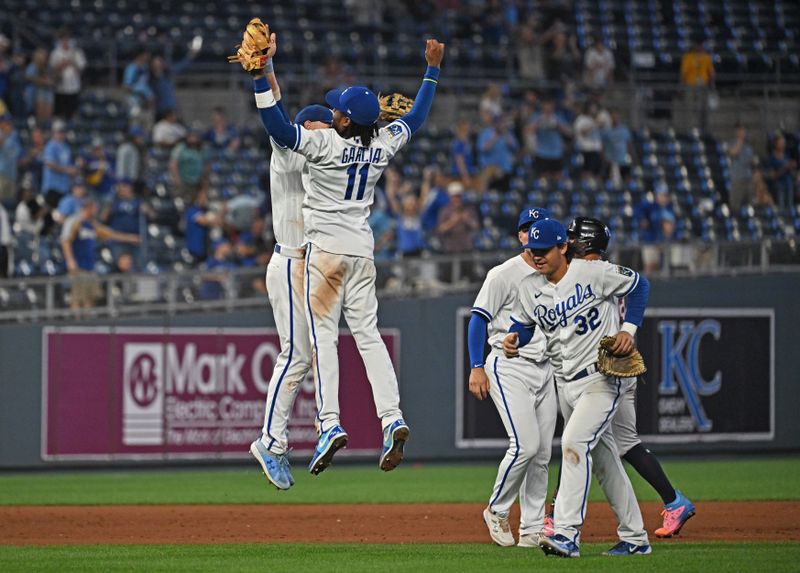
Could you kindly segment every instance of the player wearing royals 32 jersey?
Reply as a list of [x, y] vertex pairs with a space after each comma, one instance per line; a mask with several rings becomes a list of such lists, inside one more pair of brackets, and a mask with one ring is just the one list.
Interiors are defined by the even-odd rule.
[[[288, 460], [288, 420], [300, 386], [311, 367], [311, 342], [305, 314], [303, 279], [304, 271], [305, 237], [302, 210], [304, 195], [303, 177], [306, 161], [304, 157], [293, 152], [270, 139], [272, 150], [270, 161], [270, 181], [273, 229], [276, 241], [275, 249], [267, 268], [266, 281], [268, 295], [280, 341], [281, 350], [275, 361], [266, 400], [264, 423], [261, 437], [251, 444], [250, 451], [260, 464], [270, 482], [280, 490], [288, 489], [294, 484]], [[324, 106], [313, 105], [300, 110], [294, 122], [308, 130], [327, 129], [332, 126], [332, 111]], [[277, 102], [277, 106], [287, 119], [272, 61], [277, 46], [274, 33], [268, 52], [270, 59], [264, 70]]]
[[[566, 557], [579, 557], [580, 531], [584, 522], [593, 463], [595, 473], [608, 497], [619, 523], [617, 531], [621, 541], [606, 553], [610, 555], [650, 554], [651, 550], [639, 508], [630, 482], [621, 464], [612, 435], [607, 432], [622, 396], [633, 381], [607, 377], [596, 370], [597, 350], [602, 336], [616, 335], [614, 354], [627, 354], [634, 348], [633, 335], [642, 321], [649, 291], [648, 281], [632, 270], [602, 261], [569, 260], [566, 229], [556, 221], [549, 219], [531, 225], [527, 247], [530, 251], [537, 272], [524, 279], [519, 288], [519, 297], [512, 316], [514, 322], [503, 344], [506, 355], [517, 356], [520, 348], [529, 342], [535, 329], [541, 330], [547, 341], [546, 355], [553, 365], [565, 427], [562, 437], [562, 476], [554, 516], [554, 536], [540, 536], [539, 545], [546, 553]], [[618, 333], [617, 299], [625, 296], [629, 298], [625, 321]]]
[[309, 467], [311, 474], [318, 474], [331, 464], [334, 453], [346, 445], [348, 436], [340, 424], [338, 355], [337, 350], [339, 317], [344, 313], [364, 362], [383, 429], [383, 447], [378, 466], [386, 472], [400, 464], [410, 431], [403, 419], [399, 404], [399, 391], [393, 366], [377, 327], [376, 273], [373, 258], [374, 241], [367, 219], [374, 196], [374, 187], [391, 158], [405, 145], [427, 117], [434, 95], [445, 45], [428, 39], [425, 55], [428, 66], [411, 112], [378, 130], [379, 103], [375, 94], [366, 87], [356, 86], [329, 92], [325, 100], [334, 108], [333, 129], [312, 131], [287, 121], [278, 108], [275, 96], [263, 74], [254, 73], [255, 99], [263, 123], [274, 141], [306, 157], [308, 174], [303, 212], [308, 246], [306, 256], [306, 304], [315, 362], [315, 378], [317, 394], [319, 441]]
[[[508, 518], [510, 509], [519, 494], [521, 512], [519, 546], [537, 548], [538, 534], [543, 530], [548, 478], [548, 470], [557, 411], [552, 369], [544, 356], [545, 340], [541, 333], [535, 334], [534, 341], [520, 350], [520, 359], [508, 359], [503, 353], [502, 342], [512, 324], [511, 313], [518, 295], [518, 288], [524, 278], [534, 273], [533, 260], [528, 250], [490, 270], [474, 303], [468, 332], [471, 372], [469, 382], [470, 392], [481, 401], [489, 394], [495, 404], [509, 438], [509, 446], [499, 467], [489, 504], [483, 513], [491, 538], [500, 546], [514, 546], [514, 541]], [[533, 222], [550, 217], [546, 209], [532, 208], [522, 210], [518, 223], [519, 239], [523, 246], [527, 243], [528, 231]], [[485, 361], [483, 354], [488, 324], [491, 351]]]

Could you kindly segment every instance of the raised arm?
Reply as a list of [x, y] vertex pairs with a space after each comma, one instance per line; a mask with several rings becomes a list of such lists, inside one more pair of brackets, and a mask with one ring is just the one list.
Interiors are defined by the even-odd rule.
[[445, 44], [441, 43], [434, 39], [427, 40], [425, 56], [428, 66], [411, 110], [411, 111], [400, 119], [409, 127], [412, 133], [419, 129], [423, 124], [428, 116], [438, 82], [440, 72], [440, 68], [444, 53]]

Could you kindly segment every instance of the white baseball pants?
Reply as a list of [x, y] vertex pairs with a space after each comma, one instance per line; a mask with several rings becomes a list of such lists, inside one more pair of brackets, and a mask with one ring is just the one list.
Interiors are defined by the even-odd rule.
[[267, 267], [266, 278], [267, 291], [280, 341], [281, 352], [276, 359], [267, 394], [264, 423], [261, 440], [268, 449], [277, 454], [286, 453], [288, 446], [288, 422], [300, 385], [311, 367], [312, 356], [310, 338], [305, 314], [304, 293], [304, 260], [274, 253]]
[[306, 307], [314, 359], [314, 369], [319, 431], [323, 432], [340, 423], [339, 390], [339, 365], [337, 349], [340, 317], [343, 312], [361, 355], [372, 390], [377, 413], [383, 428], [402, 418], [399, 402], [399, 390], [394, 368], [377, 326], [376, 269], [373, 261], [367, 258], [329, 253], [309, 243], [306, 256]]
[[622, 397], [616, 413], [613, 419], [611, 428], [618, 451], [619, 456], [622, 457], [626, 454], [635, 446], [641, 443], [636, 426], [636, 415], [635, 400], [637, 383], [635, 378], [625, 391]]
[[619, 522], [617, 531], [621, 540], [637, 545], [647, 544], [648, 540], [640, 510], [630, 481], [622, 466], [611, 432], [607, 431], [619, 405], [632, 380], [607, 377], [600, 373], [595, 373], [577, 381], [569, 382], [558, 382], [559, 403], [565, 420], [565, 426], [562, 438], [562, 474], [554, 511], [555, 531], [579, 544], [580, 531], [585, 519], [593, 462], [595, 473]]
[[520, 357], [511, 359], [505, 357], [501, 350], [493, 349], [488, 357], [484, 368], [490, 383], [489, 392], [503, 423], [509, 438], [509, 446], [500, 465], [489, 503], [490, 510], [501, 513], [508, 512], [519, 494], [521, 514], [520, 534], [534, 534], [542, 530], [548, 485], [548, 465], [550, 460], [557, 413], [556, 399], [552, 368], [548, 362], [536, 363]]

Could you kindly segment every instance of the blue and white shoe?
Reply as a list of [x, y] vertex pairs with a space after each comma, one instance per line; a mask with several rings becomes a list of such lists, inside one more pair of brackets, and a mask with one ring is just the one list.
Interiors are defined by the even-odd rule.
[[285, 467], [289, 465], [285, 454], [281, 455], [275, 454], [266, 448], [259, 438], [250, 445], [250, 453], [254, 456], [261, 466], [268, 480], [279, 490], [287, 490], [294, 484]]
[[326, 469], [332, 462], [334, 454], [340, 449], [346, 446], [348, 439], [348, 435], [340, 425], [336, 425], [322, 433], [319, 439], [313, 456], [309, 465], [309, 472], [314, 475], [317, 475]]
[[295, 482], [291, 473], [288, 451], [281, 458], [284, 473], [290, 484], [294, 486]]
[[625, 541], [621, 541], [602, 555], [611, 556], [645, 555], [648, 555], [652, 553], [652, 549], [650, 545], [636, 545]]
[[381, 456], [379, 462], [380, 469], [384, 471], [390, 471], [394, 469], [399, 465], [403, 458], [404, 443], [408, 440], [411, 431], [402, 418], [394, 422], [385, 428], [383, 434], [383, 444]]
[[557, 534], [550, 537], [541, 534], [539, 541], [539, 546], [546, 555], [552, 555], [567, 558], [575, 558], [580, 557], [580, 551], [578, 545], [563, 535]]

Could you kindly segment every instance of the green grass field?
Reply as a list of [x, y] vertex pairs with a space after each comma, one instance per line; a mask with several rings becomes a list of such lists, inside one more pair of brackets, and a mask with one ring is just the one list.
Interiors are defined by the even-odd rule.
[[[445, 572], [538, 570], [619, 572], [633, 570], [684, 572], [697, 571], [800, 571], [800, 544], [792, 543], [696, 543], [690, 539], [659, 542], [652, 556], [614, 559], [599, 555], [608, 545], [583, 544], [581, 560], [546, 559], [540, 551], [520, 548], [502, 549], [490, 544], [436, 545], [157, 545], [16, 547], [0, 545], [0, 571], [221, 571], [371, 571], [404, 570]], [[295, 468], [296, 487], [285, 493], [267, 487], [259, 468], [205, 470], [8, 473], [0, 475], [0, 505], [186, 504], [317, 503], [446, 503], [484, 502], [493, 482], [497, 466], [487, 464], [409, 465], [387, 475], [370, 466], [335, 466], [318, 477], [309, 476], [300, 463]], [[695, 500], [800, 500], [800, 457], [694, 461], [668, 461], [663, 464], [673, 482], [688, 491]], [[657, 500], [656, 493], [636, 475], [631, 477], [640, 500]], [[595, 483], [591, 499], [600, 500], [603, 496]]]
[[0, 548], [0, 565], [4, 571], [198, 571], [263, 572], [345, 571], [349, 573], [391, 571], [427, 571], [463, 573], [469, 571], [570, 571], [619, 572], [634, 571], [725, 572], [766, 571], [770, 572], [797, 571], [800, 560], [800, 544], [699, 544], [685, 543], [659, 547], [652, 555], [644, 557], [612, 558], [600, 555], [607, 545], [583, 544], [581, 558], [567, 560], [544, 556], [538, 549], [501, 548], [488, 544], [456, 545], [296, 545], [130, 546], [18, 548]]
[[[335, 466], [316, 478], [307, 473], [304, 465], [296, 464], [293, 473], [297, 483], [290, 491], [282, 492], [264, 487], [265, 479], [255, 463], [251, 467], [240, 469], [163, 471], [165, 470], [29, 473], [0, 475], [0, 505], [164, 504], [311, 503], [453, 503], [485, 501], [498, 469], [491, 464], [409, 465], [396, 472], [384, 473], [371, 466]], [[664, 464], [673, 483], [687, 490], [697, 500], [800, 500], [800, 457], [709, 461], [671, 461]], [[629, 471], [639, 501], [657, 501], [657, 494], [634, 472]], [[591, 489], [591, 500], [603, 500], [602, 493], [595, 482]], [[558, 473], [555, 468], [550, 473], [551, 487]]]

